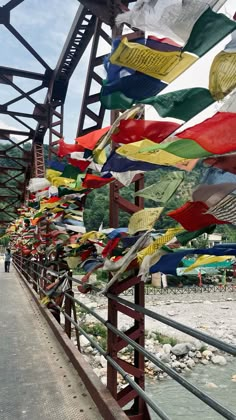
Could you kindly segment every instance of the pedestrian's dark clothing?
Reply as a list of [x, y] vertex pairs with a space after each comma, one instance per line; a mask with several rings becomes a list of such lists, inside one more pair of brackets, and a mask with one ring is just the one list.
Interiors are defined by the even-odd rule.
[[5, 253], [5, 272], [9, 272], [10, 268], [11, 256], [11, 252], [7, 250]]

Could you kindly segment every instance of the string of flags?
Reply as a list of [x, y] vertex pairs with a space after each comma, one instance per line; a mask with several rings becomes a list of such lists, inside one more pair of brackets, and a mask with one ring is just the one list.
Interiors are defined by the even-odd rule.
[[[84, 275], [79, 292], [88, 292], [91, 274], [99, 270], [113, 273], [113, 277], [105, 287], [106, 291], [116, 281], [122, 281], [123, 273], [134, 269], [139, 271], [140, 279], [146, 280], [149, 274], [157, 272], [176, 274], [178, 268], [188, 255], [202, 255], [185, 271], [223, 261], [232, 262], [236, 254], [236, 248], [230, 246], [182, 250], [183, 246], [204, 233], [213, 232], [216, 226], [222, 224], [236, 225], [235, 207], [236, 198], [236, 21], [218, 12], [224, 1], [195, 1], [159, 0], [155, 2], [138, 0], [132, 10], [118, 15], [116, 19], [117, 25], [127, 23], [132, 27], [151, 32], [148, 36], [132, 40], [122, 37], [113, 41], [111, 53], [104, 61], [106, 76], [100, 94], [101, 103], [106, 109], [123, 111], [113, 124], [77, 138], [74, 144], [67, 143], [63, 137], [58, 144], [58, 160], [50, 161], [44, 178], [32, 178], [29, 184], [29, 202], [19, 210], [19, 218], [8, 226], [7, 232], [11, 237], [11, 245], [14, 251], [26, 257], [44, 258], [48, 261], [65, 260], [70, 269], [80, 270]], [[152, 206], [133, 214], [127, 227], [106, 229], [102, 227], [97, 231], [86, 232], [83, 215], [87, 197], [93, 190], [118, 181], [127, 187], [138, 173], [165, 170], [165, 176], [153, 184], [134, 194], [152, 201]], [[231, 40], [213, 60], [210, 71], [208, 88], [196, 87], [161, 93], [167, 86], [223, 39], [232, 33]], [[178, 208], [168, 212], [166, 208], [169, 201], [178, 191], [186, 176], [197, 164], [202, 166], [204, 172], [199, 184], [192, 192], [187, 202]], [[168, 229], [161, 235], [155, 238], [155, 224], [164, 215], [175, 221], [177, 225]], [[191, 125], [191, 119], [213, 104], [215, 108], [214, 115], [195, 125]], [[143, 119], [144, 106], [152, 107], [156, 113], [156, 120]]]

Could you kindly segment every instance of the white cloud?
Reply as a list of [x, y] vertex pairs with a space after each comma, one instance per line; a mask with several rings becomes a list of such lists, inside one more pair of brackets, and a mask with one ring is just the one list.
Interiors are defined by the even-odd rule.
[[[0, 120], [0, 129], [5, 130], [19, 130], [19, 128], [15, 126], [12, 126], [7, 124], [2, 120]], [[10, 137], [12, 140], [21, 141], [27, 136], [15, 135], [11, 135]], [[5, 140], [1, 140], [1, 142], [3, 141]]]

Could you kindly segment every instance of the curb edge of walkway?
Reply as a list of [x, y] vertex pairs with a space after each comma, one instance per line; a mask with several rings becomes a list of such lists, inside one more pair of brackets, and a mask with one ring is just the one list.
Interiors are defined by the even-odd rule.
[[57, 339], [62, 346], [65, 352], [79, 375], [83, 381], [89, 393], [96, 405], [100, 413], [105, 420], [127, 420], [128, 418], [117, 402], [106, 387], [102, 383], [92, 369], [88, 362], [84, 358], [80, 352], [79, 352], [58, 323], [48, 309], [43, 306], [39, 301], [36, 293], [32, 288], [22, 273], [21, 274], [15, 265], [14, 267], [18, 275], [26, 288], [30, 293], [44, 317], [48, 323]]

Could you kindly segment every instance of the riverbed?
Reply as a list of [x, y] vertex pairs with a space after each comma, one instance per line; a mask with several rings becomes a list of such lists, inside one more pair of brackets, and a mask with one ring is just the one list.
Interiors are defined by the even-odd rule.
[[[170, 378], [166, 378], [161, 381], [147, 379], [146, 388], [148, 395], [152, 397], [153, 401], [164, 410], [171, 420], [177, 420], [181, 419], [190, 420], [219, 420], [224, 418], [207, 406], [196, 397], [186, 390], [175, 381]], [[231, 380], [232, 376], [236, 374], [236, 358], [230, 358], [226, 366], [222, 366], [210, 364], [206, 366], [197, 366], [194, 370], [187, 374], [185, 374], [185, 378], [229, 409], [234, 413], [236, 418], [236, 383]], [[150, 410], [152, 420], [160, 419], [158, 416]]]

